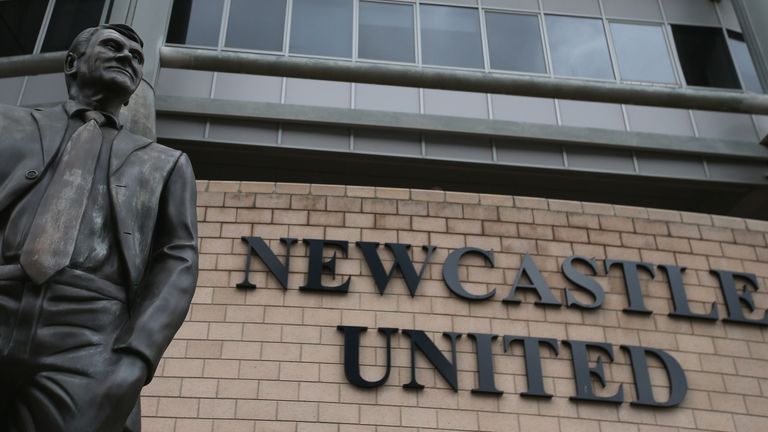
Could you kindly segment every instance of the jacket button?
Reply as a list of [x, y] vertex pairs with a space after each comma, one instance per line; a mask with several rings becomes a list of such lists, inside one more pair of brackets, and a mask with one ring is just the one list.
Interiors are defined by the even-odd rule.
[[28, 170], [25, 174], [25, 176], [26, 178], [31, 180], [37, 178], [39, 174], [37, 170]]

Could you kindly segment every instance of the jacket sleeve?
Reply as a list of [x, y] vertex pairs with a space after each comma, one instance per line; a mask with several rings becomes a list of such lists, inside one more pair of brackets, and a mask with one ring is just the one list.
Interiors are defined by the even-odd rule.
[[195, 178], [188, 157], [183, 154], [177, 160], [160, 196], [157, 218], [152, 243], [152, 251], [142, 283], [138, 289], [136, 298], [131, 301], [130, 318], [116, 337], [114, 349], [118, 351], [128, 351], [139, 356], [147, 365], [146, 383], [151, 381], [162, 355], [185, 318], [196, 286], [198, 267], [198, 255]]

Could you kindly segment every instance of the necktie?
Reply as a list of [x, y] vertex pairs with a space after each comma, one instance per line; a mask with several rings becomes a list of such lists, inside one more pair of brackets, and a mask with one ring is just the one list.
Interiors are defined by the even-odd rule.
[[37, 284], [42, 284], [54, 274], [69, 264], [73, 251], [91, 187], [102, 139], [102, 133], [99, 126], [105, 120], [103, 115], [93, 110], [83, 114], [85, 122], [72, 136], [64, 148], [57, 167], [39, 205], [20, 256], [20, 263], [29, 277]]

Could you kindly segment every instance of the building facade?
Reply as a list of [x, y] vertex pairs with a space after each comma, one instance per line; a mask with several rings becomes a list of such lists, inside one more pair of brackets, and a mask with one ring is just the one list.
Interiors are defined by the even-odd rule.
[[197, 174], [201, 260], [199, 287], [189, 315], [142, 398], [145, 431], [502, 431], [513, 430], [666, 431], [681, 430], [758, 431], [768, 422], [768, 150], [762, 142], [768, 131], [768, 32], [768, 8], [761, 1], [737, 0], [8, 0], [0, 2], [0, 102], [23, 105], [56, 104], [67, 98], [60, 66], [68, 40], [83, 28], [101, 22], [131, 23], [146, 40], [145, 83], [125, 111], [127, 127], [189, 153]]

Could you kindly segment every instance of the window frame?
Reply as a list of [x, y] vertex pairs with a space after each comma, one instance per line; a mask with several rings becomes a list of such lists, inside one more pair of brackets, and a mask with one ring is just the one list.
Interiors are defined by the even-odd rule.
[[[619, 83], [648, 85], [652, 85], [670, 88], [676, 88], [681, 87], [681, 71], [679, 68], [677, 54], [673, 47], [674, 43], [666, 28], [668, 24], [652, 21], [642, 21], [623, 19], [612, 19], [608, 18], [607, 22], [611, 37], [612, 54], [616, 60], [616, 76]], [[618, 24], [639, 25], [659, 28], [664, 41], [667, 55], [669, 60], [673, 75], [674, 83], [669, 83], [654, 81], [641, 81], [622, 78], [619, 57], [613, 39], [613, 31], [611, 27], [614, 23]]]
[[[28, 54], [22, 54], [25, 55], [36, 55], [41, 54], [42, 47], [44, 43], [57, 1], [68, 1], [66, 0], [48, 0], [48, 2], [40, 26], [40, 30], [35, 41], [34, 47], [32, 52]], [[107, 16], [112, 7], [113, 0], [105, 0], [102, 9], [99, 24], [105, 23], [108, 17]]]
[[[353, 30], [354, 34], [353, 45], [353, 61], [357, 61], [366, 63], [389, 64], [412, 66], [421, 64], [421, 58], [420, 39], [417, 35], [419, 31], [419, 26], [418, 22], [419, 16], [417, 12], [419, 8], [417, 2], [412, 2], [385, 0], [355, 0], [355, 16], [356, 22]], [[405, 62], [365, 58], [360, 56], [359, 50], [360, 30], [360, 1], [372, 3], [403, 5], [411, 7], [412, 11], [413, 23], [414, 62]]]
[[[555, 79], [572, 79], [596, 82], [641, 85], [652, 87], [693, 89], [738, 92], [747, 92], [740, 70], [736, 69], [740, 88], [734, 89], [688, 85], [685, 80], [681, 62], [675, 45], [672, 26], [676, 23], [669, 21], [662, 4], [659, 4], [661, 15], [659, 19], [643, 18], [619, 18], [607, 15], [602, 1], [599, 0], [600, 15], [589, 14], [550, 12], [544, 11], [539, 1], [539, 10], [534, 10], [511, 7], [484, 7], [481, 3], [473, 5], [440, 0], [352, 0], [352, 52], [350, 57], [339, 57], [291, 53], [290, 48], [291, 31], [294, 0], [286, 0], [285, 19], [283, 26], [283, 45], [281, 51], [270, 51], [251, 49], [225, 47], [226, 35], [229, 19], [231, 0], [223, 0], [224, 4], [220, 21], [219, 41], [217, 47], [164, 43], [169, 46], [192, 48], [210, 50], [322, 59], [378, 64], [385, 64], [423, 68], [480, 72], [526, 76], [548, 77]], [[423, 44], [421, 20], [421, 5], [428, 5], [474, 9], [479, 16], [482, 67], [463, 67], [425, 64], [423, 57]], [[599, 78], [575, 76], [556, 75], [554, 71], [549, 31], [546, 21], [547, 15], [575, 18], [588, 18], [602, 21], [604, 35], [606, 42], [613, 78]], [[390, 4], [407, 5], [413, 9], [415, 62], [405, 62], [362, 58], [359, 56], [360, 18], [360, 1]], [[546, 73], [513, 71], [492, 68], [491, 63], [486, 16], [487, 12], [534, 16], [538, 17], [541, 42], [546, 70]], [[653, 26], [661, 29], [674, 77], [674, 83], [631, 80], [622, 77], [618, 56], [611, 27], [612, 23]], [[726, 41], [727, 51], [735, 65], [735, 61], [720, 6], [714, 5], [720, 24], [703, 26], [720, 29]], [[768, 86], [761, 81], [761, 86], [765, 87], [764, 95], [768, 93]], [[166, 26], [165, 40], [167, 38], [168, 26]], [[47, 26], [49, 17], [43, 23]], [[43, 34], [38, 42], [42, 43]], [[57, 0], [51, 0], [52, 5]]]

